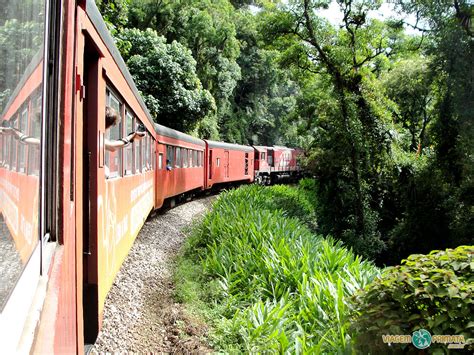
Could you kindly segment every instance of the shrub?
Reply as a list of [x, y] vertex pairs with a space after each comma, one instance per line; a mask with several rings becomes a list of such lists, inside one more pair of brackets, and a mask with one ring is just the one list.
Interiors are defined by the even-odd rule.
[[[379, 272], [372, 264], [362, 260], [337, 242], [314, 235], [299, 218], [308, 219], [314, 209], [299, 189], [282, 186], [267, 188], [256, 186], [247, 186], [220, 195], [214, 204], [212, 210], [195, 231], [187, 246], [187, 257], [201, 263], [203, 269], [201, 290], [214, 290], [203, 296], [210, 307], [219, 308], [220, 316], [211, 320], [219, 334], [213, 340], [218, 349], [229, 351], [296, 353], [307, 352], [325, 352], [334, 353], [351, 346], [348, 331], [350, 296], [370, 282]], [[229, 349], [223, 339], [234, 339], [238, 338], [239, 348]], [[220, 287], [220, 292], [215, 292], [216, 281]]]
[[[448, 249], [444, 251], [433, 251], [427, 255], [412, 255], [399, 266], [387, 268], [380, 278], [376, 280], [364, 290], [357, 294], [354, 299], [355, 307], [352, 330], [356, 335], [356, 346], [360, 351], [375, 353], [388, 352], [388, 346], [382, 342], [382, 335], [386, 334], [399, 335], [411, 335], [415, 330], [424, 329], [435, 335], [463, 335], [466, 340], [473, 337], [474, 322], [471, 321], [474, 310], [473, 292], [474, 288], [474, 246], [462, 246], [455, 249]], [[432, 344], [428, 351], [445, 350], [445, 345]], [[401, 351], [411, 345], [391, 345], [394, 352]], [[471, 350], [474, 349], [471, 338]]]

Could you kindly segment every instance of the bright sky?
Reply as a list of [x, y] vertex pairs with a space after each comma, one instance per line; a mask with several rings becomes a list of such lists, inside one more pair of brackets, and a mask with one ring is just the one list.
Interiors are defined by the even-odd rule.
[[[399, 18], [403, 18], [407, 22], [414, 25], [416, 23], [416, 19], [414, 15], [399, 14], [394, 8], [394, 4], [384, 2], [381, 7], [378, 11], [373, 11], [370, 13], [370, 17], [375, 18], [382, 20], [387, 19], [391, 17]], [[339, 9], [339, 5], [333, 0], [327, 10], [320, 10], [319, 16], [320, 15], [327, 18], [331, 24], [335, 26], [339, 26], [342, 20], [343, 16]], [[419, 30], [416, 30], [409, 26], [405, 26], [406, 33], [411, 34], [420, 34]], [[250, 8], [254, 13], [259, 11], [258, 7], [252, 6], [251, 4]]]
[[[409, 15], [402, 13], [396, 12], [394, 4], [384, 2], [378, 11], [373, 11], [369, 12], [369, 17], [376, 18], [382, 20], [387, 19], [391, 17], [400, 18], [404, 19], [406, 23], [407, 22], [414, 25], [416, 22], [416, 17], [413, 15]], [[343, 16], [339, 9], [339, 5], [333, 0], [327, 10], [321, 10], [320, 15], [325, 17], [335, 26], [339, 26], [342, 20]], [[406, 26], [406, 32], [409, 34], [419, 34], [420, 32], [416, 30], [409, 26]]]

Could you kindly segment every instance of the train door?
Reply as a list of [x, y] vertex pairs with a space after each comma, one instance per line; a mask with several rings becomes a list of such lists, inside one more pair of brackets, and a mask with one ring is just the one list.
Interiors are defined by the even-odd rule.
[[227, 150], [225, 151], [224, 152], [224, 173], [226, 178], [230, 177], [229, 176], [229, 151]]
[[[76, 126], [82, 126], [82, 137], [78, 131], [77, 135], [82, 139], [82, 144], [76, 143], [82, 150], [78, 156], [82, 165], [82, 176], [75, 189], [83, 189], [77, 193], [82, 194], [81, 199], [82, 205], [77, 204], [77, 223], [82, 234], [82, 294], [83, 332], [85, 344], [93, 344], [97, 337], [99, 328], [98, 289], [98, 231], [99, 227], [98, 198], [101, 193], [105, 179], [103, 171], [104, 163], [104, 153], [103, 149], [104, 135], [104, 123], [98, 121], [99, 112], [104, 112], [105, 108], [100, 101], [102, 91], [100, 83], [101, 73], [99, 58], [100, 54], [87, 34], [83, 32], [80, 36], [82, 40], [83, 52], [80, 57], [76, 75], [80, 78], [81, 84], [79, 102], [77, 108]], [[78, 41], [79, 50], [82, 44]]]
[[209, 150], [208, 168], [208, 176], [209, 180], [212, 180], [213, 173], [212, 172], [213, 167], [212, 163], [213, 159], [213, 152], [210, 148]]
[[270, 167], [274, 167], [274, 151], [269, 149], [268, 151], [268, 155], [267, 158], [268, 164]]

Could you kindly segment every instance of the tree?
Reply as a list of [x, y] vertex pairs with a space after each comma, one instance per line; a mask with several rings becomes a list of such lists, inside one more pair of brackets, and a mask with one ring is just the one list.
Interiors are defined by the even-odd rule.
[[[319, 129], [314, 141], [313, 157], [318, 160], [315, 164], [323, 231], [334, 234], [354, 246], [357, 252], [371, 256], [377, 255], [383, 247], [378, 225], [380, 221], [380, 208], [383, 204], [383, 196], [380, 192], [388, 155], [390, 151], [390, 138], [385, 120], [386, 113], [374, 88], [375, 60], [383, 56], [388, 57], [398, 48], [393, 33], [400, 30], [368, 17], [368, 12], [381, 5], [376, 1], [338, 1], [343, 17], [341, 29], [337, 30], [317, 15], [319, 9], [327, 6], [329, 2], [301, 1], [289, 1], [287, 5], [269, 6], [268, 17], [263, 30], [282, 53], [282, 63], [320, 81], [319, 87], [332, 97], [328, 100], [323, 100], [321, 104], [329, 103], [330, 111], [321, 117], [310, 117]], [[302, 106], [300, 112], [311, 115], [315, 113]], [[313, 83], [306, 81], [305, 88], [315, 87]], [[302, 99], [301, 104], [309, 101]]]
[[432, 85], [434, 79], [432, 74], [429, 69], [430, 61], [422, 57], [399, 60], [390, 71], [384, 74], [382, 80], [388, 96], [392, 100], [398, 105], [397, 109], [393, 112], [395, 117], [395, 122], [399, 123], [410, 132], [411, 138], [410, 150], [422, 155], [422, 149], [425, 145], [427, 127], [432, 118], [434, 99], [435, 94]]
[[167, 45], [165, 38], [150, 29], [143, 31], [136, 29], [126, 29], [117, 34], [117, 44], [138, 88], [141, 92], [145, 102], [151, 114], [155, 116], [156, 122], [181, 131], [188, 131], [193, 129], [199, 121], [208, 115], [212, 114], [215, 109], [215, 104], [211, 94], [203, 88], [196, 74], [196, 64], [189, 50], [175, 41]]

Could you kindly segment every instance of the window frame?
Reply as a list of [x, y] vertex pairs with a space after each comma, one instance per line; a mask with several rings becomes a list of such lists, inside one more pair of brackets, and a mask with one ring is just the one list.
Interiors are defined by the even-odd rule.
[[[106, 105], [116, 110], [120, 117], [120, 122], [113, 127], [109, 128], [105, 134], [105, 138], [111, 140], [118, 140], [123, 131], [123, 118], [124, 104], [119, 95], [112, 89], [110, 85], [106, 85]], [[119, 149], [113, 152], [106, 150], [105, 155], [105, 163], [109, 170], [109, 175], [106, 179], [112, 179], [119, 178], [123, 176], [123, 149]], [[114, 100], [118, 105], [118, 110], [112, 106], [111, 101]], [[114, 167], [116, 164], [116, 168], [112, 169], [111, 158], [114, 158]], [[118, 135], [116, 138], [111, 135], [117, 131]]]
[[[129, 144], [128, 146], [124, 148], [123, 161], [123, 176], [134, 175], [134, 153], [133, 144]], [[128, 106], [124, 105], [125, 107], [125, 111], [124, 118], [125, 122], [123, 125], [123, 129], [122, 136], [125, 137], [130, 133], [129, 130], [133, 131], [133, 124], [135, 116]], [[129, 121], [131, 123], [129, 128], [128, 125]]]

